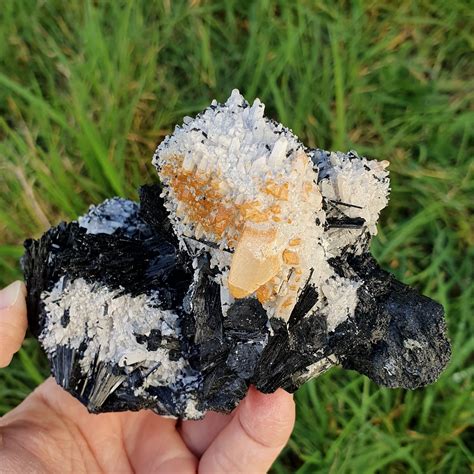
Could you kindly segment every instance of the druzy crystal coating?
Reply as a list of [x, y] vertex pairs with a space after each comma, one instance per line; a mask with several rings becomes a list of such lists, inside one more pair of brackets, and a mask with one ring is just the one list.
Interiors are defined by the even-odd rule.
[[434, 382], [449, 360], [450, 352], [442, 306], [403, 284], [378, 266], [368, 249], [381, 211], [387, 204], [389, 191], [388, 162], [368, 160], [352, 152], [346, 154], [306, 148], [288, 128], [264, 116], [264, 106], [258, 99], [250, 106], [235, 89], [225, 104], [214, 102], [196, 118], [187, 118], [158, 146], [153, 160], [162, 184], [141, 187], [139, 203], [119, 198], [108, 199], [74, 222], [53, 227], [38, 240], [27, 240], [23, 266], [28, 289], [28, 321], [51, 362], [51, 370], [58, 383], [94, 412], [151, 409], [160, 414], [196, 420], [210, 410], [228, 412], [244, 397], [250, 383], [266, 394], [280, 387], [291, 392], [334, 365], [356, 370], [383, 386], [415, 388]]

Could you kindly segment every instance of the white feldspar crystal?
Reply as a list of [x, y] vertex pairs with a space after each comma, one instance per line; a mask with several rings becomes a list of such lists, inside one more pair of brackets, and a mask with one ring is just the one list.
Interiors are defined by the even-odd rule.
[[[140, 295], [133, 297], [97, 284], [90, 284], [81, 278], [70, 281], [62, 277], [50, 292], [44, 292], [41, 296], [47, 315], [44, 328], [39, 338], [46, 352], [54, 352], [58, 346], [66, 346], [72, 349], [78, 349], [83, 341], [87, 341], [87, 347], [80, 362], [84, 375], [89, 371], [96, 357], [99, 361], [123, 367], [128, 374], [139, 364], [142, 369], [150, 369], [150, 374], [145, 380], [145, 385], [172, 385], [179, 380], [190, 376], [190, 367], [183, 357], [175, 361], [170, 359], [169, 350], [161, 347], [156, 350], [148, 350], [145, 344], [140, 344], [135, 336], [142, 335], [148, 336], [152, 329], [160, 328], [162, 336], [179, 334], [178, 316], [170, 311], [157, 309], [153, 296]], [[68, 324], [62, 325], [64, 313], [68, 313]]]
[[362, 282], [357, 282], [334, 275], [323, 283], [320, 288], [322, 294], [326, 300], [321, 312], [326, 315], [328, 323], [328, 332], [334, 331], [336, 327], [348, 317], [353, 315], [357, 302], [357, 290]]
[[346, 207], [345, 212], [349, 218], [359, 217], [363, 218], [370, 233], [375, 236], [377, 232], [376, 226], [381, 210], [386, 207], [388, 200], [389, 186], [388, 173], [386, 169], [389, 163], [385, 161], [368, 160], [360, 157], [354, 152], [349, 155], [338, 152], [331, 152], [326, 163], [321, 163], [322, 171], [327, 179], [322, 179], [320, 186], [322, 193], [327, 199], [343, 202], [357, 207]]
[[130, 234], [138, 230], [143, 230], [144, 226], [139, 219], [137, 219], [139, 207], [135, 202], [121, 198], [116, 197], [106, 200], [97, 206], [91, 205], [88, 211], [85, 215], [79, 217], [78, 222], [79, 226], [85, 228], [88, 234], [100, 234], [98, 233], [113, 234], [117, 229], [121, 229]]
[[303, 382], [316, 377], [320, 375], [326, 371], [330, 368], [338, 363], [337, 357], [333, 355], [329, 355], [320, 359], [316, 362], [310, 365], [306, 368], [305, 373], [299, 377], [295, 380], [300, 383], [305, 383]]
[[[358, 283], [337, 277], [328, 262], [329, 258], [337, 256], [345, 246], [355, 244], [363, 233], [374, 234], [380, 211], [386, 205], [389, 188], [385, 162], [370, 161], [353, 154], [331, 153], [318, 155], [306, 149], [289, 128], [264, 117], [264, 106], [258, 99], [250, 106], [236, 89], [224, 104], [212, 103], [210, 107], [193, 119], [188, 117], [158, 146], [153, 160], [164, 186], [164, 194], [172, 223], [183, 248], [195, 254], [206, 250], [211, 256], [211, 265], [219, 269], [216, 279], [222, 286], [223, 310], [235, 299], [255, 295], [267, 311], [268, 315], [288, 319], [304, 286], [309, 282], [317, 289], [319, 297], [317, 307], [327, 318], [330, 331], [355, 312]], [[347, 218], [363, 218], [366, 225], [359, 229], [333, 229], [325, 227], [328, 209], [323, 208], [322, 196], [328, 201], [343, 202], [355, 207], [344, 208]]]

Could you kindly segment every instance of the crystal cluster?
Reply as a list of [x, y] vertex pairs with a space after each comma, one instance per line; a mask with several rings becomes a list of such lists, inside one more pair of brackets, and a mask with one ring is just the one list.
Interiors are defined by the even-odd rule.
[[214, 102], [196, 118], [189, 118], [159, 145], [153, 159], [163, 186], [143, 186], [140, 191], [140, 204], [119, 198], [108, 199], [71, 224], [63, 223], [47, 232], [38, 240], [27, 240], [23, 266], [28, 288], [29, 325], [47, 353], [56, 382], [84, 403], [91, 412], [150, 409], [164, 415], [198, 420], [209, 410], [228, 412], [240, 402], [251, 383], [266, 394], [282, 387], [290, 392], [334, 365], [356, 370], [383, 386], [415, 388], [434, 382], [451, 356], [442, 306], [398, 281], [376, 264], [368, 249], [381, 210], [387, 205], [389, 192], [388, 163], [368, 160], [352, 152], [346, 154], [306, 148], [288, 128], [263, 116], [264, 106], [258, 99], [250, 106], [235, 89], [225, 105]]

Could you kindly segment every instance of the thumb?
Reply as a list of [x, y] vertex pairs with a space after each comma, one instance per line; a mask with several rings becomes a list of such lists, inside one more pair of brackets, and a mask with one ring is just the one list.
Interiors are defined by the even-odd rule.
[[10, 363], [14, 353], [18, 351], [24, 339], [27, 327], [26, 304], [25, 298], [26, 292], [25, 285], [20, 281], [16, 281], [0, 291], [0, 368], [5, 367]]
[[295, 406], [291, 395], [281, 389], [272, 394], [264, 394], [251, 387], [246, 397], [239, 406], [235, 415], [232, 420], [222, 431], [202, 456], [199, 466], [199, 472], [206, 473], [242, 472], [249, 473], [263, 473], [267, 471], [287, 442], [293, 428], [295, 419]]

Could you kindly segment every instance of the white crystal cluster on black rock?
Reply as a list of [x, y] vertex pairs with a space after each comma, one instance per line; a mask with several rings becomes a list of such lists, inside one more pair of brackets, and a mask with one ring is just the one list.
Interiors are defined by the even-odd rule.
[[289, 129], [264, 117], [264, 107], [258, 99], [250, 106], [236, 90], [224, 105], [214, 102], [194, 119], [189, 118], [159, 145], [153, 160], [163, 186], [143, 186], [140, 191], [140, 204], [120, 198], [109, 199], [72, 223], [63, 223], [45, 233], [39, 240], [27, 240], [23, 266], [28, 289], [29, 326], [44, 348], [57, 382], [94, 412], [151, 409], [160, 414], [187, 419], [199, 419], [209, 410], [229, 412], [244, 397], [250, 383], [266, 394], [281, 387], [290, 392], [334, 365], [356, 370], [383, 386], [415, 388], [434, 382], [451, 356], [442, 306], [398, 281], [376, 264], [368, 249], [381, 210], [386, 206], [389, 192], [387, 162], [370, 161], [352, 152], [346, 154], [307, 149]]

